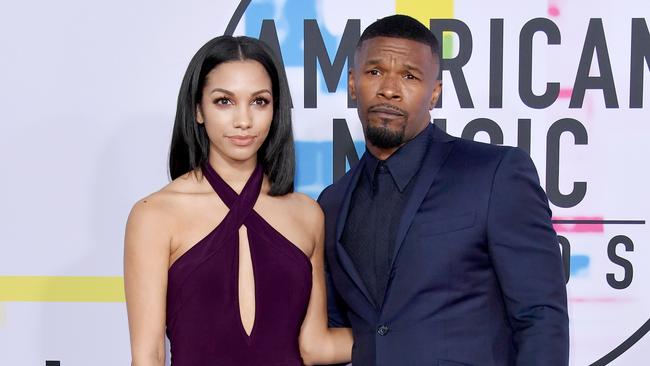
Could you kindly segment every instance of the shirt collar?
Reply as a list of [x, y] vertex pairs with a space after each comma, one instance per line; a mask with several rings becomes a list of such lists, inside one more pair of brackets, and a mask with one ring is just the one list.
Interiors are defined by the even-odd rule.
[[[434, 126], [430, 123], [425, 129], [397, 150], [387, 159], [383, 161], [400, 192], [403, 192], [408, 184], [418, 171], [430, 144], [431, 136], [434, 130]], [[371, 184], [374, 183], [375, 172], [381, 162], [366, 149], [367, 160], [364, 169]]]

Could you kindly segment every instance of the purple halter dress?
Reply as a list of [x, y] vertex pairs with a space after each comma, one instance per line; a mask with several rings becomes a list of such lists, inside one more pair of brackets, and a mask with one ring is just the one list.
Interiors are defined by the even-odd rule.
[[[239, 195], [207, 164], [203, 168], [203, 174], [230, 211], [221, 223], [206, 236], [180, 257], [169, 269], [167, 295], [166, 332], [171, 344], [171, 360], [173, 366], [204, 366], [208, 365], [233, 366], [299, 366], [303, 365], [299, 352], [298, 337], [309, 300], [312, 282], [312, 270], [310, 261], [304, 253], [265, 221], [253, 208], [261, 189], [263, 173], [259, 164]], [[255, 289], [255, 319], [250, 335], [246, 333], [241, 320], [238, 298], [239, 228], [246, 225], [254, 277]]]

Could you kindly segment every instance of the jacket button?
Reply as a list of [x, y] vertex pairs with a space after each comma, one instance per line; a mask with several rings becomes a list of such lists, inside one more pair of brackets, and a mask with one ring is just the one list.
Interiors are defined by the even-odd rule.
[[381, 336], [385, 336], [389, 331], [389, 327], [385, 325], [382, 325], [377, 328], [377, 334]]

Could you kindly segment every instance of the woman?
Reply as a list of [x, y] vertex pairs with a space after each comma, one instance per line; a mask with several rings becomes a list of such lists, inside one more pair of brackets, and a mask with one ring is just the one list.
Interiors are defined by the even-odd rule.
[[212, 40], [202, 47], [190, 62], [181, 86], [170, 152], [171, 183], [135, 204], [128, 219], [125, 242], [125, 283], [133, 365], [164, 365], [164, 332], [170, 340], [173, 365], [293, 365], [346, 362], [350, 359], [352, 342], [351, 329], [328, 329], [323, 261], [323, 215], [318, 205], [305, 195], [293, 193], [294, 151], [290, 115], [290, 97], [286, 77], [264, 44], [252, 38], [223, 36]]

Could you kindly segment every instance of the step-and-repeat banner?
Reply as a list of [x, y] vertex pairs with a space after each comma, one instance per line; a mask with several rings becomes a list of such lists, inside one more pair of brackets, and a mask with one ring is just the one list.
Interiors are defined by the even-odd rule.
[[224, 33], [259, 37], [269, 43], [285, 65], [292, 90], [298, 165], [297, 189], [313, 197], [356, 162], [365, 149], [358, 117], [346, 90], [346, 73], [360, 32], [375, 19], [395, 13], [409, 14], [426, 24], [443, 42], [442, 102], [433, 112], [434, 123], [456, 136], [526, 149], [533, 158], [550, 201], [567, 274], [571, 325], [571, 365], [646, 365], [650, 354], [650, 231], [646, 221], [650, 216], [648, 158], [650, 154], [650, 35], [646, 19], [650, 13], [648, 1], [573, 0], [495, 1], [449, 0], [394, 1], [296, 0], [213, 1], [103, 1], [65, 0], [61, 2], [33, 1], [7, 1], [0, 12], [0, 155], [2, 171], [0, 182], [0, 365], [124, 365], [130, 363], [128, 333], [122, 281], [123, 234], [125, 221], [133, 202], [168, 183], [166, 163], [177, 94], [185, 67], [196, 50], [207, 40]]

